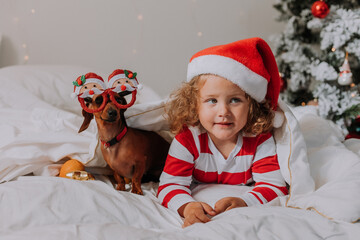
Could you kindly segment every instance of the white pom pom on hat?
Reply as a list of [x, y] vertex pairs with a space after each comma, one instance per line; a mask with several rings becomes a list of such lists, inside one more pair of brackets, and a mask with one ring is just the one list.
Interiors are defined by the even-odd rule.
[[75, 99], [78, 95], [74, 92], [72, 92], [70, 96], [71, 96], [71, 98]]
[[284, 117], [281, 112], [277, 111], [277, 107], [280, 90], [280, 78], [278, 68], [273, 54], [268, 44], [262, 38], [250, 38], [231, 43], [212, 47], [202, 50], [195, 54], [190, 60], [188, 66], [187, 81], [189, 81], [194, 77], [203, 74], [214, 74], [222, 77], [232, 82], [237, 85], [254, 99], [259, 102], [263, 102], [267, 98], [276, 113], [274, 119], [274, 127], [281, 127]]
[[285, 119], [284, 113], [278, 110], [276, 111], [275, 112], [273, 122], [273, 127], [277, 128], [281, 127]]

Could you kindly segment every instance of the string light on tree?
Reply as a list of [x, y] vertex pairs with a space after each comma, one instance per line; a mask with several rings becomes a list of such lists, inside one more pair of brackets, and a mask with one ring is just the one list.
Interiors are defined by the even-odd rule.
[[279, 72], [280, 80], [280, 92], [282, 93], [286, 90], [287, 86], [287, 82], [285, 78], [284, 77], [285, 75], [284, 74]]
[[316, 98], [312, 100], [307, 103], [307, 105], [312, 106], [318, 106], [318, 99]]

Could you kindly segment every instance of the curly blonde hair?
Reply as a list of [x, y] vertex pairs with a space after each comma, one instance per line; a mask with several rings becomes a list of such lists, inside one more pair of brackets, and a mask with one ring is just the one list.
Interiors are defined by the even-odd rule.
[[[180, 88], [176, 90], [170, 95], [170, 99], [165, 108], [166, 117], [169, 123], [171, 132], [177, 134], [181, 132], [185, 126], [196, 126], [200, 125], [198, 114], [199, 92], [206, 80], [201, 78], [204, 74], [195, 77], [189, 82], [184, 82]], [[271, 131], [273, 127], [274, 112], [271, 110], [271, 106], [269, 102], [259, 103], [247, 94], [245, 95], [249, 102], [249, 113], [247, 118], [247, 122], [242, 131], [247, 134], [253, 135], [257, 135]]]

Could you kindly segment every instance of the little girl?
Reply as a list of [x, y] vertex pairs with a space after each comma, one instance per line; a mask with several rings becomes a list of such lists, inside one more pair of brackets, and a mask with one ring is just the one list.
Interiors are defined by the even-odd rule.
[[[164, 206], [177, 211], [184, 219], [184, 227], [197, 222], [210, 222], [208, 215], [212, 216], [236, 207], [243, 207], [266, 203], [277, 197], [288, 194], [285, 182], [281, 174], [277, 158], [275, 143], [271, 133], [274, 122], [274, 111], [276, 110], [280, 86], [279, 74], [275, 60], [270, 48], [265, 41], [259, 38], [241, 40], [230, 44], [208, 48], [197, 53], [191, 58], [188, 68], [187, 82], [180, 89], [173, 93], [167, 107], [167, 113], [171, 129], [176, 135], [171, 145], [164, 169], [160, 179], [158, 197]], [[197, 202], [191, 195], [191, 186], [200, 183], [213, 183], [239, 185], [255, 185], [252, 190], [239, 197], [225, 197], [216, 202], [214, 208], [203, 202]]]

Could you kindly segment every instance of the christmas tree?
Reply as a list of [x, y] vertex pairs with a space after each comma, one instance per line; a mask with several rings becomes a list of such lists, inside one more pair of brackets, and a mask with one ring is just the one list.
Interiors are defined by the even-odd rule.
[[280, 13], [278, 20], [286, 23], [284, 31], [272, 37], [272, 41], [275, 46], [275, 53], [285, 88], [282, 93], [282, 98], [289, 103], [295, 105], [304, 105], [310, 102], [317, 104], [320, 116], [333, 121], [347, 134], [350, 126], [354, 119], [358, 119], [360, 114], [360, 0], [329, 0], [325, 1], [307, 0], [278, 0], [274, 6]]

